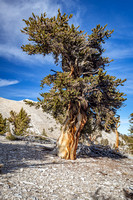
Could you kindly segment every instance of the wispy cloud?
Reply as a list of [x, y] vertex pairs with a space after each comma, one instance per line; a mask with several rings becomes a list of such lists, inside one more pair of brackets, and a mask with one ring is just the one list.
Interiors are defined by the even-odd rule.
[[121, 118], [123, 119], [120, 119], [120, 127], [118, 129], [119, 132], [123, 134], [127, 134], [128, 132], [129, 124], [129, 120], [125, 118]]
[[117, 63], [118, 62], [115, 62], [111, 63], [111, 64], [107, 69], [108, 71], [112, 71], [117, 72], [115, 71], [120, 72], [121, 70], [121, 72], [126, 74], [131, 75], [131, 71], [130, 67], [132, 67], [128, 64], [123, 64], [125, 63], [121, 64]]
[[106, 52], [108, 57], [112, 59], [119, 59], [132, 58], [133, 56], [133, 48], [132, 47], [126, 48], [128, 47], [124, 48], [120, 48], [108, 49], [110, 50]]
[[112, 42], [108, 42], [108, 40], [105, 45], [104, 46], [104, 47], [106, 50], [104, 54], [106, 56], [110, 58], [111, 59], [116, 59], [114, 60], [119, 59], [132, 58], [133, 56], [133, 49], [132, 45], [122, 44], [116, 43], [116, 42], [112, 40]]
[[15, 88], [8, 88], [7, 86], [6, 92], [3, 87], [1, 91], [1, 96], [5, 98], [11, 99], [15, 99], [20, 100], [25, 99], [29, 98], [27, 99], [37, 100], [37, 97], [40, 97], [39, 93], [39, 89], [38, 88], [34, 88], [34, 90], [30, 88], [25, 88], [21, 89], [17, 88], [13, 89]]
[[129, 80], [127, 79], [126, 83], [125, 81], [125, 86], [123, 87], [123, 91], [127, 94], [133, 95], [133, 80]]
[[24, 63], [28, 63], [29, 65], [28, 64], [29, 68], [32, 64], [32, 66], [36, 64], [43, 64], [54, 63], [54, 59], [53, 59], [52, 55], [47, 55], [44, 57], [41, 55], [30, 55], [30, 56], [21, 50], [21, 48], [19, 47], [7, 44], [0, 44], [0, 56], [4, 57], [10, 60], [14, 60], [13, 59], [22, 61]]
[[12, 80], [0, 79], [0, 87], [2, 87], [11, 85], [18, 84], [20, 82], [17, 80]]
[[121, 124], [129, 124], [129, 119], [127, 118], [121, 118], [120, 121]]
[[22, 89], [24, 90], [19, 91], [21, 90], [16, 90], [14, 93], [13, 90], [11, 94], [14, 98], [15, 97], [23, 99], [27, 98], [32, 99], [34, 99], [40, 96], [38, 91], [29, 90], [27, 89]]
[[[28, 19], [31, 15], [33, 11], [36, 15], [40, 15], [42, 13], [46, 12], [48, 17], [55, 16], [57, 15], [57, 11], [60, 7], [62, 11], [63, 10], [62, 5], [63, 0], [62, 1], [52, 0], [42, 0], [36, 1], [32, 0], [26, 1], [28, 0], [14, 1], [16, 0], [10, 1], [0, 0], [1, 9], [0, 10], [0, 16], [1, 20], [0, 25], [1, 30], [0, 35], [1, 40], [0, 45], [0, 56], [8, 58], [8, 59], [13, 58], [21, 61], [26, 63], [33, 64], [39, 62], [40, 64], [44, 64], [46, 62], [53, 63], [53, 59], [51, 55], [50, 56], [46, 56], [45, 59], [43, 57], [39, 57], [39, 55], [34, 56], [30, 56], [23, 52], [20, 45], [28, 43], [27, 36], [21, 33], [20, 31], [24, 26], [25, 28], [25, 23], [21, 20], [24, 19]], [[73, 22], [78, 24], [80, 17], [79, 18], [79, 13], [80, 11], [78, 10], [75, 17], [72, 20], [72, 24]], [[65, 3], [66, 6], [69, 3]]]
[[60, 6], [58, 3], [52, 3], [51, 4], [52, 0], [41, 0], [37, 2], [38, 1], [31, 0], [29, 1], [23, 0], [20, 2], [15, 1], [15, 0], [11, 2], [9, 1], [0, 0], [1, 9], [0, 10], [0, 15], [1, 21], [0, 25], [1, 31], [0, 35], [1, 39], [0, 46], [0, 56], [10, 59], [14, 58], [14, 60], [19, 60], [26, 63], [33, 64], [39, 62], [41, 64], [47, 62], [53, 62], [53, 60], [52, 56], [48, 56], [44, 60], [43, 57], [35, 56], [33, 57], [28, 55], [22, 51], [21, 46], [23, 44], [27, 43], [27, 36], [26, 36], [20, 32], [20, 28], [21, 30], [25, 25], [22, 19], [27, 19], [31, 16], [32, 12], [39, 15], [42, 13], [47, 12], [47, 15], [50, 16], [56, 15], [57, 11]]

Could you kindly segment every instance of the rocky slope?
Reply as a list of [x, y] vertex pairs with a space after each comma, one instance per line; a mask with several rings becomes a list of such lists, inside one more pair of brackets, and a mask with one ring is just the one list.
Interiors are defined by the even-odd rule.
[[32, 128], [30, 130], [35, 133], [41, 135], [43, 131], [44, 128], [46, 132], [46, 133], [48, 136], [56, 139], [59, 137], [60, 131], [60, 124], [57, 124], [55, 120], [54, 120], [50, 114], [42, 112], [42, 109], [36, 109], [33, 107], [28, 106], [30, 105], [26, 105], [24, 101], [17, 101], [9, 100], [4, 98], [0, 98], [0, 112], [4, 118], [8, 118], [10, 115], [10, 111], [12, 110], [18, 113], [22, 107], [23, 107], [26, 112], [30, 115], [31, 115], [31, 124]]

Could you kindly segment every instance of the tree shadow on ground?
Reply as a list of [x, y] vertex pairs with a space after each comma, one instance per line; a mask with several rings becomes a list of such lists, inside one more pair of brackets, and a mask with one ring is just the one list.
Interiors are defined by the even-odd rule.
[[[118, 200], [110, 195], [106, 194], [106, 197], [104, 193], [103, 195], [101, 190], [103, 189], [100, 187], [92, 194], [90, 194], [91, 198], [94, 200]], [[128, 191], [124, 189], [123, 188], [123, 192], [125, 200], [133, 200], [133, 193]]]
[[37, 144], [37, 145], [25, 142], [25, 144], [17, 144], [9, 143], [9, 140], [8, 142], [0, 143], [0, 164], [3, 164], [2, 171], [1, 173], [7, 173], [12, 172], [19, 168], [23, 168], [31, 166], [30, 161], [35, 161], [39, 160], [40, 161], [44, 161], [48, 159], [48, 156], [56, 157], [55, 153], [52, 152], [53, 148], [46, 148], [44, 150], [44, 146], [42, 145]]
[[94, 144], [89, 146], [80, 144], [78, 147], [77, 152], [77, 157], [84, 158], [92, 157], [95, 158], [105, 157], [113, 159], [120, 159], [127, 158], [127, 156], [126, 156], [117, 150], [113, 149], [109, 146], [99, 145], [100, 144], [96, 145]]
[[100, 194], [101, 188], [100, 186], [94, 193], [90, 195], [93, 200], [117, 200], [111, 197], [112, 196], [105, 197], [105, 195], [104, 194]]
[[[18, 145], [15, 140], [15, 143], [7, 141], [8, 142], [0, 143], [0, 164], [3, 164], [4, 166], [1, 171], [1, 173], [10, 173], [20, 168], [37, 167], [44, 167], [45, 165], [58, 164], [69, 164], [69, 162], [65, 160], [59, 159], [54, 151], [54, 144], [50, 147], [48, 147], [45, 143], [44, 145], [37, 143], [31, 143], [25, 142], [22, 144], [18, 143]], [[77, 152], [77, 158], [85, 158], [94, 157], [92, 158], [106, 157], [114, 159], [118, 159], [125, 158], [125, 156], [124, 156], [118, 152], [112, 152], [115, 151], [109, 148], [99, 149], [93, 146], [87, 147], [89, 146], [83, 145], [82, 144], [82, 148], [78, 149]], [[53, 162], [50, 158], [55, 158]], [[55, 162], [56, 158], [58, 162]], [[36, 161], [40, 161], [37, 164]]]
[[126, 200], [133, 200], [133, 192], [131, 192], [125, 189], [123, 189], [124, 195]]

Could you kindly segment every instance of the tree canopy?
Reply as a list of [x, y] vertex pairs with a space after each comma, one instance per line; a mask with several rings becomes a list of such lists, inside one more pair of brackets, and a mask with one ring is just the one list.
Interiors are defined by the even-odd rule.
[[69, 130], [69, 132], [79, 135], [88, 120], [94, 128], [97, 126], [110, 130], [117, 122], [117, 110], [122, 106], [124, 101], [126, 100], [123, 93], [119, 91], [119, 86], [123, 86], [125, 80], [117, 79], [113, 76], [108, 75], [104, 68], [111, 62], [108, 57], [104, 57], [103, 54], [105, 50], [102, 45], [105, 43], [106, 39], [110, 38], [113, 30], [107, 30], [107, 25], [103, 26], [99, 25], [92, 29], [92, 33], [89, 35], [73, 25], [69, 25], [69, 21], [72, 17], [72, 15], [61, 14], [59, 9], [56, 17], [47, 18], [45, 13], [40, 16], [35, 16], [33, 12], [31, 17], [27, 20], [24, 20], [26, 27], [21, 31], [28, 36], [30, 43], [22, 46], [22, 49], [30, 55], [35, 54], [41, 54], [44, 56], [48, 54], [53, 55], [55, 63], [61, 67], [61, 71], [52, 70], [51, 74], [45, 77], [41, 82], [42, 90], [47, 85], [51, 87], [50, 91], [41, 93], [42, 98], [38, 98], [39, 102], [35, 105], [37, 106], [41, 105], [44, 111], [51, 112], [55, 118], [60, 119], [60, 123], [64, 121], [65, 126], [64, 131]]
[[107, 65], [111, 62], [108, 57], [103, 57], [104, 48], [102, 46], [105, 42], [105, 40], [109, 38], [114, 31], [106, 30], [106, 25], [103, 27], [97, 24], [96, 28], [92, 29], [92, 34], [88, 35], [82, 31], [78, 31], [79, 27], [75, 27], [72, 23], [71, 27], [68, 22], [72, 15], [61, 14], [59, 9], [57, 17], [46, 18], [46, 12], [40, 16], [35, 16], [33, 13], [29, 20], [24, 20], [27, 26], [21, 31], [29, 36], [29, 41], [33, 42], [22, 46], [23, 51], [25, 51], [29, 54], [43, 54], [41, 55], [53, 54], [55, 61], [55, 63], [61, 65], [62, 71], [55, 73], [53, 69], [54, 74], [49, 75], [44, 78], [41, 82], [41, 87], [44, 88], [45, 84], [52, 87], [48, 93], [42, 93], [43, 100], [39, 100], [44, 110], [51, 111], [54, 117], [58, 116], [65, 113], [68, 107], [69, 101], [79, 101], [82, 103], [85, 99], [88, 106], [86, 111], [88, 115], [93, 117], [94, 121], [99, 123], [107, 129], [109, 128], [109, 125], [113, 125], [115, 120], [115, 116], [117, 109], [121, 107], [125, 99], [124, 94], [119, 91], [118, 86], [122, 85], [126, 80], [117, 79], [113, 76], [108, 75], [103, 71]]

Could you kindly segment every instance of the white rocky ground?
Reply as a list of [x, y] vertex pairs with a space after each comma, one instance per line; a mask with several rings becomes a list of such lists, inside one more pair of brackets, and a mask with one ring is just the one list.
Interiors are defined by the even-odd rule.
[[46, 149], [46, 144], [41, 144], [33, 142], [19, 141], [10, 141], [6, 140], [4, 136], [0, 136], [0, 162], [1, 166], [0, 181], [0, 200], [88, 200], [120, 200], [133, 199], [133, 160], [126, 158], [113, 159], [108, 156], [102, 157], [98, 156], [86, 157], [79, 156], [75, 161], [63, 160], [57, 157], [53, 152]]

